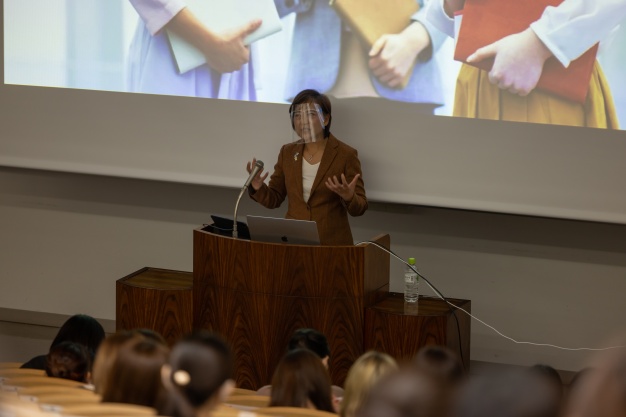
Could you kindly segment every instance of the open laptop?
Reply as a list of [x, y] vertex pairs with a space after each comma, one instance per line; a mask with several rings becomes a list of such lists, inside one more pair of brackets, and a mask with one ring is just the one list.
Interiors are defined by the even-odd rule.
[[250, 232], [251, 240], [273, 243], [279, 243], [305, 245], [320, 245], [319, 235], [316, 222], [281, 218], [276, 218], [248, 215], [247, 218], [248, 227]]

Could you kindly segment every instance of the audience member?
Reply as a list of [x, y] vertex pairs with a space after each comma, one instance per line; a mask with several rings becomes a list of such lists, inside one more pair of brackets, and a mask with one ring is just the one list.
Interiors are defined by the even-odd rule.
[[[289, 352], [298, 349], [306, 349], [311, 351], [319, 357], [324, 367], [328, 369], [328, 365], [330, 354], [330, 350], [326, 336], [322, 333], [314, 329], [308, 328], [302, 328], [295, 331], [288, 343], [287, 350]], [[333, 401], [338, 404], [344, 394], [344, 390], [340, 387], [333, 385], [331, 386], [333, 397]], [[260, 395], [271, 396], [271, 385], [265, 385], [256, 391]]]
[[166, 346], [142, 336], [136, 336], [125, 342], [120, 346], [104, 381], [101, 392], [103, 402], [127, 403], [157, 408], [160, 406], [163, 393], [163, 387], [161, 383], [161, 368], [167, 361], [169, 350]]
[[316, 355], [308, 349], [297, 349], [287, 353], [282, 359], [275, 370], [272, 380], [272, 386], [270, 402], [270, 407], [279, 406], [310, 408], [331, 412], [335, 412], [332, 399], [330, 378], [325, 367]]
[[464, 379], [465, 375], [463, 366], [458, 357], [453, 351], [443, 346], [429, 345], [420, 349], [413, 360], [414, 365], [420, 370], [437, 378], [439, 378], [445, 383], [456, 385]]
[[350, 369], [346, 378], [344, 394], [340, 407], [340, 413], [341, 417], [354, 417], [358, 409], [369, 394], [373, 385], [382, 377], [390, 372], [398, 369], [396, 361], [390, 356], [384, 353], [374, 351], [370, 351], [358, 358]]
[[163, 366], [161, 375], [167, 394], [167, 401], [158, 410], [160, 415], [165, 415], [175, 417], [183, 417], [210, 416], [212, 411], [229, 396], [235, 385], [233, 378], [233, 359], [230, 349], [222, 339], [212, 334], [205, 332], [198, 332], [179, 341], [173, 348], [168, 362]]
[[92, 380], [94, 387], [96, 393], [101, 395], [104, 389], [107, 385], [107, 379], [115, 361], [120, 347], [131, 339], [142, 340], [143, 336], [140, 335], [131, 331], [122, 331], [106, 338], [101, 344], [96, 354], [93, 366], [92, 375]]
[[560, 396], [555, 394], [553, 387], [553, 382], [538, 373], [524, 370], [518, 370], [494, 373], [487, 373], [471, 378], [465, 386], [451, 416], [454, 417], [558, 417], [560, 409]]
[[563, 382], [559, 373], [552, 367], [548, 365], [542, 364], [536, 364], [529, 368], [529, 371], [541, 377], [545, 378], [546, 382], [548, 382], [550, 388], [554, 391], [554, 395], [559, 398], [560, 403], [562, 404], [564, 400], [564, 389]]
[[[621, 417], [626, 416], [626, 351], [622, 348], [604, 352], [592, 362], [592, 367], [579, 376], [571, 388], [565, 412], [565, 417]], [[624, 339], [618, 341], [620, 345], [624, 345]]]
[[[442, 393], [442, 384], [438, 379], [413, 367], [409, 367], [399, 371], [393, 372], [381, 378], [372, 388], [370, 394], [356, 413], [356, 417], [446, 417], [446, 406]], [[493, 417], [485, 415], [480, 417]]]
[[[62, 325], [51, 344], [50, 349], [61, 343], [66, 341], [78, 343], [86, 347], [92, 363], [98, 347], [105, 337], [105, 333], [103, 328], [97, 320], [87, 315], [79, 314], [71, 317]], [[23, 368], [38, 369], [45, 370], [46, 364], [46, 355], [41, 355], [33, 358], [20, 367]]]
[[46, 358], [46, 365], [45, 370], [47, 375], [49, 376], [67, 379], [85, 383], [89, 383], [91, 378], [90, 370], [91, 368], [91, 358], [89, 353], [83, 345], [73, 342], [65, 341], [52, 347]]

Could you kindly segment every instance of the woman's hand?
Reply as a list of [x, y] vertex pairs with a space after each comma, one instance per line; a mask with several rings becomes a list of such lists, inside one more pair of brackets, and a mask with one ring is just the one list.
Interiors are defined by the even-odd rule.
[[476, 63], [488, 58], [495, 57], [494, 64], [489, 74], [489, 81], [500, 88], [521, 96], [526, 96], [535, 88], [542, 73], [545, 61], [552, 55], [550, 51], [536, 35], [532, 29], [528, 28], [524, 31], [501, 39], [476, 51], [467, 59], [467, 63]]
[[422, 24], [418, 22], [412, 22], [405, 30], [398, 34], [386, 34], [381, 36], [374, 44], [369, 53], [369, 67], [380, 82], [392, 88], [400, 87], [404, 82], [416, 59], [419, 53], [430, 45], [430, 36]]
[[250, 60], [250, 52], [248, 47], [244, 44], [244, 40], [247, 36], [255, 31], [261, 26], [262, 22], [259, 18], [249, 22], [243, 26], [221, 35], [214, 35], [212, 41], [207, 42], [205, 47], [202, 50], [207, 60], [207, 64], [218, 72], [225, 73], [238, 70]]
[[[262, 186], [269, 173], [270, 172], [267, 172], [263, 175], [261, 175], [265, 169], [261, 168], [250, 184], [253, 188], [257, 192]], [[253, 158], [252, 162], [248, 162], [246, 168], [248, 173], [251, 174], [254, 166], [255, 166], [256, 162], [256, 158]]]
[[197, 48], [205, 55], [208, 65], [213, 69], [222, 73], [236, 71], [249, 61], [250, 55], [249, 49], [244, 43], [244, 39], [260, 27], [263, 22], [259, 19], [253, 20], [240, 27], [219, 35], [207, 29], [188, 8], [183, 8], [165, 27], [172, 31]]
[[337, 176], [329, 177], [325, 183], [327, 187], [332, 191], [339, 195], [344, 201], [349, 202], [351, 201], [354, 195], [357, 182], [361, 174], [356, 174], [352, 181], [349, 184], [344, 174], [341, 174], [341, 183], [337, 178]]

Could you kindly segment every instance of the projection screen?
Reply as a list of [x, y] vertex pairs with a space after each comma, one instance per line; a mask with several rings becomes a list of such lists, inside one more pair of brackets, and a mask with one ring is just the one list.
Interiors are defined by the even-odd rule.
[[[273, 166], [281, 145], [292, 139], [286, 104], [298, 89], [312, 87], [330, 95], [333, 103], [333, 134], [359, 151], [368, 197], [375, 201], [436, 206], [620, 223], [626, 223], [626, 196], [624, 192], [626, 135], [620, 128], [626, 123], [626, 78], [622, 75], [626, 57], [626, 30], [617, 23], [603, 37], [597, 56], [614, 109], [610, 128], [575, 127], [567, 124], [588, 124], [590, 112], [610, 117], [585, 103], [583, 116], [565, 115], [560, 104], [548, 120], [502, 121], [479, 111], [477, 117], [449, 117], [459, 112], [457, 80], [462, 65], [453, 58], [455, 40], [436, 28], [426, 12], [431, 5], [418, 2], [409, 24], [417, 23], [427, 30], [429, 44], [420, 52], [409, 69], [407, 85], [390, 87], [373, 75], [372, 62], [355, 33], [325, 1], [294, 1], [294, 11], [275, 0], [281, 30], [250, 44], [250, 61], [235, 72], [221, 74], [197, 68], [181, 75], [173, 56], [168, 56], [167, 65], [152, 74], [147, 64], [169, 53], [166, 32], [138, 13], [137, 1], [115, 0], [3, 0], [3, 84], [0, 91], [2, 135], [0, 141], [0, 165], [231, 187], [239, 187], [246, 178], [245, 163], [254, 156]], [[335, 33], [333, 51], [315, 49], [327, 33]], [[316, 12], [323, 16], [327, 25], [312, 31]], [[320, 78], [320, 67], [335, 74], [329, 80]], [[513, 120], [525, 120], [516, 112]], [[608, 102], [606, 93], [600, 101]]]

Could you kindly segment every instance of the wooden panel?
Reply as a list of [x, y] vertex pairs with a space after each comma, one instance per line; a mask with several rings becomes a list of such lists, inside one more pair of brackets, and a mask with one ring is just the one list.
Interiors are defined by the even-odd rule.
[[289, 339], [296, 329], [306, 327], [315, 328], [327, 336], [331, 351], [329, 367], [332, 381], [338, 385], [342, 385], [348, 371], [355, 359], [363, 353], [363, 335], [364, 313], [362, 299], [352, 298], [292, 297], [249, 293], [204, 285], [195, 289], [198, 306], [197, 314], [200, 319], [195, 323], [198, 327], [212, 330], [220, 334], [230, 342], [233, 348], [236, 360], [236, 380], [239, 387], [255, 389], [270, 383], [273, 372], [280, 359], [285, 352]]
[[364, 251], [362, 247], [299, 246], [245, 241], [216, 235], [196, 229], [194, 233], [194, 285], [205, 283], [235, 290], [278, 295], [331, 297], [336, 296], [360, 296], [364, 294], [363, 278], [364, 274]]
[[[405, 303], [402, 294], [395, 293], [372, 307], [366, 309], [365, 318], [364, 344], [366, 350], [373, 349], [385, 352], [399, 359], [411, 359], [421, 347], [428, 345], [441, 345], [446, 346], [459, 353], [458, 331], [449, 306], [440, 299], [421, 297], [417, 306]], [[470, 321], [462, 318], [465, 314], [457, 310], [459, 320], [464, 361], [466, 368], [469, 364], [469, 343]], [[448, 299], [454, 304], [460, 306], [469, 311], [470, 302], [466, 300]]]
[[[186, 272], [157, 270], [150, 268], [145, 268], [116, 282], [116, 330], [127, 330], [139, 328], [151, 329], [161, 334], [170, 345], [183, 336], [191, 332], [193, 327], [193, 311], [192, 306], [193, 300], [191, 283], [193, 274]], [[162, 288], [160, 282], [160, 276], [164, 277]], [[141, 286], [133, 285], [140, 282]], [[147, 276], [141, 279], [142, 274]], [[175, 283], [177, 276], [179, 281]]]

